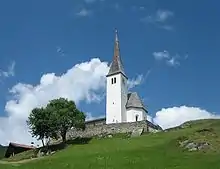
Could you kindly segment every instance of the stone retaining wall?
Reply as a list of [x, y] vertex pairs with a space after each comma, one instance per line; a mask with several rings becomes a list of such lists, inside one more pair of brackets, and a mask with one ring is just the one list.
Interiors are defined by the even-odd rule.
[[84, 131], [80, 131], [70, 130], [67, 134], [67, 138], [69, 139], [77, 137], [91, 137], [106, 134], [106, 135], [110, 134], [123, 133], [131, 133], [133, 130], [143, 128], [144, 130], [144, 132], [155, 132], [159, 130], [155, 129], [154, 129], [149, 126], [148, 125], [146, 121], [137, 121], [139, 122], [125, 123], [118, 123], [110, 124], [106, 125], [106, 124], [101, 125], [97, 125], [91, 126], [93, 125], [88, 125]]

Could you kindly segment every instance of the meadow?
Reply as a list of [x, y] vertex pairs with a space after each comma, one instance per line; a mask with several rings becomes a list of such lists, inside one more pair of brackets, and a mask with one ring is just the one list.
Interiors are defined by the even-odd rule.
[[[220, 169], [220, 163], [220, 120], [201, 120], [189, 123], [185, 128], [175, 128], [165, 132], [145, 134], [140, 137], [131, 138], [117, 137], [101, 139], [93, 139], [87, 144], [76, 144], [70, 145], [65, 149], [57, 152], [53, 155], [34, 160], [30, 160], [25, 162], [10, 162], [4, 161], [0, 162], [0, 169], [75, 169], [88, 169], [92, 168], [97, 169], [137, 169], [141, 168], [148, 169]], [[208, 149], [204, 150], [193, 151], [191, 152], [179, 146], [179, 140], [183, 138], [195, 141], [209, 142], [210, 146]]]

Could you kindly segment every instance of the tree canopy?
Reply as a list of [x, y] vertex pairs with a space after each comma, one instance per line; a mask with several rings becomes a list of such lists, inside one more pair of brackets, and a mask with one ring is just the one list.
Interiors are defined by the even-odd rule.
[[56, 139], [61, 136], [62, 137], [62, 141], [65, 142], [66, 140], [66, 135], [68, 130], [72, 128], [79, 129], [84, 129], [85, 127], [85, 114], [76, 108], [74, 101], [68, 100], [64, 98], [58, 98], [60, 99], [55, 99], [50, 101], [46, 106], [45, 108], [34, 108], [30, 114], [27, 123], [31, 131], [32, 136], [36, 137], [40, 140], [51, 138], [56, 138]]

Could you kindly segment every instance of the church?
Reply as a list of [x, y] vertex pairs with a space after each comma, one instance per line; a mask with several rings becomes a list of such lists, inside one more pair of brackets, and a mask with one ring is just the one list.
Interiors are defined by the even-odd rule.
[[147, 120], [147, 114], [148, 112], [140, 98], [136, 92], [129, 92], [127, 84], [128, 78], [124, 70], [122, 61], [120, 53], [118, 34], [116, 30], [115, 34], [114, 49], [113, 57], [108, 74], [106, 76], [106, 103], [105, 118], [99, 118], [94, 120], [86, 121], [86, 129], [83, 131], [78, 131], [76, 134], [74, 131], [69, 133], [69, 137], [77, 137], [75, 136], [84, 137], [89, 137], [106, 134], [125, 133], [136, 133], [137, 130], [138, 133], [147, 132], [155, 132], [162, 131], [162, 128], [158, 125], [154, 124]]
[[106, 105], [105, 116], [104, 118], [100, 118], [93, 120], [86, 121], [86, 126], [90, 127], [94, 126], [107, 125], [131, 123], [140, 122], [145, 122], [151, 129], [158, 130], [163, 130], [160, 126], [153, 123], [147, 120], [147, 114], [148, 112], [137, 92], [129, 92], [128, 89], [127, 82], [128, 78], [125, 73], [120, 53], [118, 33], [116, 29], [115, 33], [114, 50], [113, 57], [108, 74], [106, 76]]
[[106, 77], [107, 78], [106, 95], [106, 124], [117, 123], [122, 123], [140, 121], [147, 120], [147, 111], [140, 98], [136, 92], [132, 92], [132, 93], [128, 91], [127, 82], [128, 78], [124, 70], [122, 60], [120, 54], [119, 42], [117, 30], [116, 30], [115, 34], [114, 51], [113, 59], [108, 73]]

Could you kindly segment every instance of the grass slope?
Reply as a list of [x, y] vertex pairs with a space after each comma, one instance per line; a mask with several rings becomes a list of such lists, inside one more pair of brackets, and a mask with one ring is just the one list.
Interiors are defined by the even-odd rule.
[[[0, 168], [9, 169], [74, 169], [72, 168], [81, 169], [89, 169], [87, 168], [101, 169], [105, 168], [112, 169], [137, 169], [141, 168], [154, 169], [219, 169], [220, 163], [219, 156], [220, 158], [220, 120], [202, 120], [200, 121], [192, 122], [183, 129], [173, 129], [168, 132], [164, 132], [155, 134], [148, 134], [140, 137], [128, 139], [116, 138], [112, 138], [99, 140], [95, 139], [88, 144], [84, 145], [73, 145], [64, 150], [58, 152], [52, 156], [34, 161], [34, 160], [27, 163], [17, 164], [0, 164]], [[189, 152], [179, 147], [178, 140], [181, 137], [196, 141], [208, 141], [213, 147], [206, 151]], [[197, 132], [207, 128], [211, 132]]]

